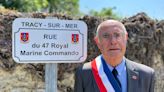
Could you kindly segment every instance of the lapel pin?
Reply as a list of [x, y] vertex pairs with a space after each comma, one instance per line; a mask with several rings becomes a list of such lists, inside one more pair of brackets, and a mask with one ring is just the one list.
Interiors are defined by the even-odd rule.
[[134, 75], [133, 74], [132, 79], [136, 80], [137, 78], [138, 77]]

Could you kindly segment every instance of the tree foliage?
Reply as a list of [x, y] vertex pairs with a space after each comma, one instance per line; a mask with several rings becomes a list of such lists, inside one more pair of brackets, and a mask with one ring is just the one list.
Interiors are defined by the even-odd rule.
[[73, 15], [72, 14], [74, 15], [78, 13], [79, 13], [79, 3], [78, 5], [79, 0], [54, 0], [56, 1], [52, 0], [48, 0], [49, 4], [49, 12], [60, 12], [69, 14]]
[[115, 7], [113, 8], [104, 8], [100, 11], [91, 10], [89, 13], [90, 15], [99, 17], [103, 18], [107, 18], [120, 19], [121, 17], [114, 13], [113, 10], [116, 9]]
[[2, 6], [4, 6], [6, 8], [13, 9], [17, 10], [21, 12], [28, 12], [37, 11], [41, 11], [42, 8], [46, 8], [48, 5], [48, 4], [47, 0], [1, 0], [0, 2]]
[[40, 11], [38, 12], [42, 11], [46, 12], [47, 11], [51, 13], [53, 12], [57, 13], [60, 12], [68, 14], [77, 14], [79, 11], [79, 3], [78, 5], [79, 0], [0, 0], [0, 4], [6, 8], [13, 9], [17, 10], [21, 12], [33, 12]]

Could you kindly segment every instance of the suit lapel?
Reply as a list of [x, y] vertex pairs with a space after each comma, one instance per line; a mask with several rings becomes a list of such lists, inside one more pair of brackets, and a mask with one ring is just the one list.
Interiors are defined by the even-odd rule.
[[100, 92], [96, 82], [94, 79], [94, 77], [92, 78], [93, 80], [94, 92]]
[[[92, 81], [92, 85], [94, 89], [91, 91], [96, 92], [100, 92], [96, 82], [92, 72], [91, 71], [91, 75], [92, 79], [91, 77]], [[91, 64], [90, 62], [90, 66], [91, 68]]]
[[133, 66], [132, 62], [126, 59], [127, 73], [127, 82], [128, 80], [127, 84], [127, 88], [128, 92], [139, 92], [139, 91], [138, 88], [139, 90], [138, 85], [139, 75], [138, 71], [135, 70], [135, 66]]

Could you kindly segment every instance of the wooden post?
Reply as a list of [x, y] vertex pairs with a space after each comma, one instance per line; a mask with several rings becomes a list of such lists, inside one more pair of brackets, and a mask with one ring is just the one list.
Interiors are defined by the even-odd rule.
[[46, 92], [57, 92], [57, 63], [48, 63], [46, 64], [45, 73], [45, 78], [46, 88]]

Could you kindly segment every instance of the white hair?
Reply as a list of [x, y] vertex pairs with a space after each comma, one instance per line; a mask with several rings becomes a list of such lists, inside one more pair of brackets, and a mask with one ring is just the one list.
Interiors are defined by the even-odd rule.
[[98, 25], [96, 32], [96, 36], [98, 37], [98, 34], [101, 28], [105, 25], [116, 25], [120, 26], [121, 29], [123, 29], [124, 34], [128, 34], [127, 33], [125, 26], [120, 22], [116, 20], [107, 20], [105, 21], [104, 21]]

